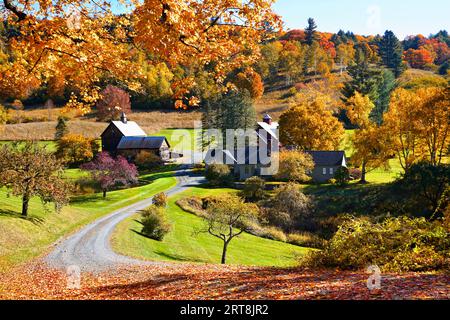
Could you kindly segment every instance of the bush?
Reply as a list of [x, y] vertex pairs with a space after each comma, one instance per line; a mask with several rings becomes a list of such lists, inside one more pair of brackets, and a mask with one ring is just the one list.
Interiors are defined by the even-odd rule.
[[265, 194], [265, 180], [259, 177], [255, 176], [247, 179], [244, 184], [244, 189], [240, 192], [240, 196], [249, 201], [251, 201], [260, 200], [264, 198]]
[[164, 164], [160, 157], [155, 154], [155, 153], [147, 151], [140, 151], [137, 155], [134, 162], [141, 169], [154, 169], [159, 167]]
[[205, 172], [205, 176], [206, 178], [212, 186], [227, 186], [231, 184], [233, 180], [229, 166], [225, 164], [212, 164], [207, 167], [207, 168]]
[[349, 180], [350, 176], [350, 173], [348, 168], [344, 167], [340, 167], [336, 172], [335, 175], [335, 179], [337, 184], [341, 186], [343, 186], [347, 184]]
[[57, 142], [57, 149], [55, 155], [66, 163], [71, 165], [74, 164], [79, 164], [91, 161], [98, 152], [100, 148], [98, 142], [93, 139], [84, 137], [81, 135], [69, 134], [60, 138]]
[[156, 194], [153, 198], [153, 204], [158, 207], [166, 207], [167, 205], [168, 199], [167, 195], [163, 192]]
[[288, 241], [287, 240], [287, 238], [283, 231], [275, 227], [266, 227], [268, 228], [264, 228], [264, 234], [260, 236], [268, 239], [284, 242]]
[[352, 180], [360, 180], [362, 176], [362, 173], [360, 169], [356, 168], [352, 168], [350, 169], [349, 170], [349, 179]]
[[279, 153], [279, 169], [276, 178], [286, 181], [307, 182], [311, 180], [309, 174], [314, 168], [314, 163], [312, 157], [308, 154], [303, 152], [297, 151], [284, 151]]
[[161, 207], [153, 205], [145, 209], [141, 213], [142, 217], [141, 222], [143, 226], [141, 233], [150, 238], [158, 241], [162, 241], [165, 235], [170, 232], [171, 228], [171, 224], [167, 220], [165, 214], [165, 210]]
[[8, 113], [5, 107], [1, 105], [0, 106], [0, 125], [5, 124], [8, 122]]
[[338, 231], [328, 243], [323, 251], [312, 253], [302, 263], [308, 266], [337, 268], [351, 270], [363, 268], [376, 263], [384, 272], [415, 271], [419, 272], [443, 269], [449, 269], [450, 247], [450, 237], [440, 222], [428, 222], [424, 218], [416, 219], [402, 217], [398, 218], [390, 218], [380, 223], [373, 223], [365, 218], [350, 218], [340, 226]]

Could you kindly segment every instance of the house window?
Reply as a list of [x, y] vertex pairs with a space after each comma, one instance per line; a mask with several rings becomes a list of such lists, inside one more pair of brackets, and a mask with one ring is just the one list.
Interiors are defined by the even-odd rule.
[[333, 168], [330, 168], [329, 171], [330, 175], [333, 175], [334, 173], [334, 172]]
[[323, 168], [323, 175], [326, 175], [327, 173], [327, 172], [326, 168]]

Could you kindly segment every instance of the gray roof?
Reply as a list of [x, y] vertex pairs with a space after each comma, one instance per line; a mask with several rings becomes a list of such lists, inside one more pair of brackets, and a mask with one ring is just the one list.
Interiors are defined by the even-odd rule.
[[316, 166], [346, 166], [345, 153], [345, 151], [307, 151], [305, 152], [311, 155]]
[[237, 164], [241, 165], [248, 164], [261, 164], [261, 158], [259, 154], [259, 148], [256, 146], [248, 146], [244, 148], [239, 148], [233, 151], [221, 149], [212, 149], [208, 150], [204, 159], [204, 162], [209, 165], [214, 163], [225, 164]]
[[125, 137], [134, 136], [141, 136], [143, 137], [148, 135], [140, 128], [140, 127], [137, 123], [132, 121], [128, 121], [125, 123], [121, 121], [113, 121], [111, 122]]
[[165, 141], [170, 148], [170, 146], [167, 140], [164, 136], [154, 137], [138, 137], [135, 136], [131, 137], [122, 137], [118, 145], [117, 149], [160, 149], [164, 142]]

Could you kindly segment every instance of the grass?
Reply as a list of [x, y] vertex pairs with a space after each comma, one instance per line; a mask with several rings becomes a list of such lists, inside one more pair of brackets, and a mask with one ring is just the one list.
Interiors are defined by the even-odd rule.
[[[206, 233], [193, 234], [203, 226], [203, 219], [184, 211], [175, 203], [179, 198], [190, 196], [207, 196], [229, 192], [237, 192], [229, 189], [207, 189], [196, 187], [170, 198], [167, 210], [167, 215], [172, 224], [172, 229], [162, 242], [149, 239], [137, 233], [142, 227], [138, 220], [139, 214], [127, 219], [118, 225], [112, 238], [112, 245], [115, 251], [138, 258], [156, 261], [186, 261], [204, 263], [219, 263], [222, 251], [222, 241]], [[231, 241], [226, 259], [228, 264], [289, 267], [295, 265], [298, 261], [298, 256], [306, 253], [309, 249], [271, 240], [261, 238], [248, 234], [243, 234], [238, 238]]]
[[[64, 207], [60, 213], [56, 213], [51, 206], [44, 208], [41, 202], [34, 197], [30, 203], [29, 217], [25, 218], [20, 217], [21, 199], [17, 197], [7, 197], [6, 189], [0, 189], [0, 271], [29, 260], [44, 253], [50, 245], [61, 237], [70, 233], [96, 219], [113, 211], [147, 198], [157, 193], [175, 186], [176, 180], [172, 172], [147, 174], [139, 178], [149, 184], [143, 186], [109, 192], [105, 199], [99, 194], [80, 196], [73, 199], [69, 206]], [[67, 170], [67, 177], [74, 179], [82, 174], [78, 169]]]

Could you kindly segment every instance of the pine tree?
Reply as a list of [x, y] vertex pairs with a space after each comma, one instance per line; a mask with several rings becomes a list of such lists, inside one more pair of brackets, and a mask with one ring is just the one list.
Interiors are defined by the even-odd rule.
[[55, 136], [55, 140], [59, 140], [69, 132], [67, 122], [67, 118], [63, 116], [59, 116], [57, 122]]
[[385, 33], [380, 42], [379, 47], [380, 55], [385, 66], [393, 71], [396, 77], [399, 77], [404, 70], [403, 60], [402, 62], [403, 49], [402, 45], [398, 38], [397, 38], [393, 32], [388, 30]]
[[317, 34], [317, 30], [316, 32], [317, 26], [314, 19], [313, 18], [309, 18], [308, 21], [308, 25], [305, 30], [305, 40], [308, 45], [310, 45], [315, 41], [318, 39]]

